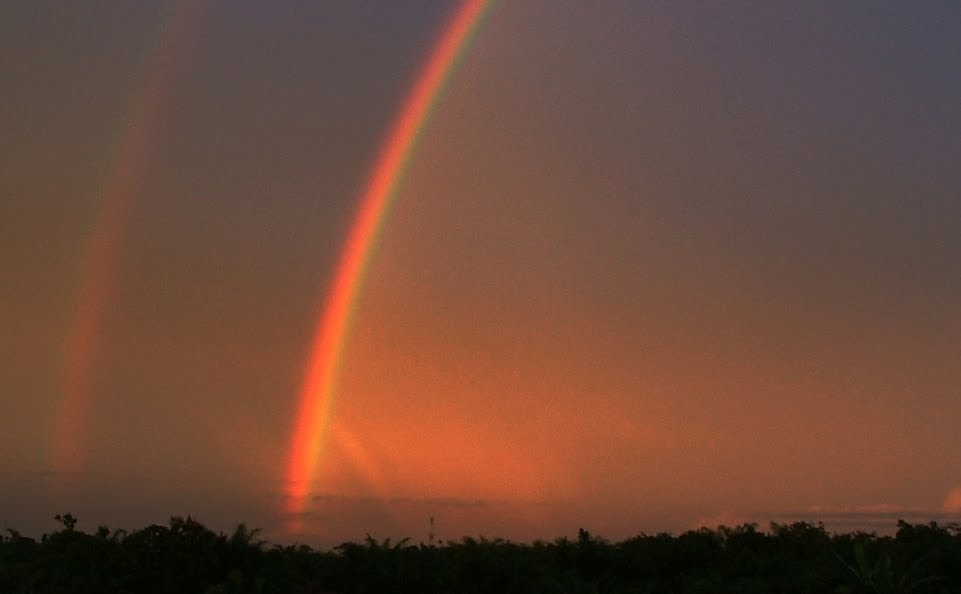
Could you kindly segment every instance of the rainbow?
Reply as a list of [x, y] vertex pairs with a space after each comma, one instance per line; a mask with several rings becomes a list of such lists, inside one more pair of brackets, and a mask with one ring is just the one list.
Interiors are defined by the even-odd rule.
[[358, 213], [348, 235], [328, 297], [317, 325], [289, 453], [286, 477], [286, 513], [295, 519], [303, 514], [317, 468], [322, 444], [329, 420], [329, 411], [352, 312], [366, 266], [371, 257], [379, 229], [383, 226], [392, 199], [435, 103], [477, 28], [492, 5], [493, 0], [464, 0], [453, 15], [422, 70], [385, 141], [362, 196]]
[[131, 108], [117, 137], [100, 195], [101, 199], [89, 237], [78, 302], [67, 334], [64, 374], [51, 454], [53, 469], [69, 475], [83, 467], [83, 452], [86, 446], [82, 438], [90, 405], [91, 374], [95, 364], [99, 333], [106, 314], [120, 258], [119, 252], [153, 139], [160, 124], [176, 73], [198, 31], [200, 2], [184, 0], [169, 8], [143, 78], [135, 93]]

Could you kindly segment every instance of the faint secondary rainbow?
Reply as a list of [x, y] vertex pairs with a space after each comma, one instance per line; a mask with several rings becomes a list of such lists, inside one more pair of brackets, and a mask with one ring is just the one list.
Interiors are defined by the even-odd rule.
[[107, 168], [94, 221], [87, 242], [78, 300], [67, 335], [64, 374], [51, 455], [54, 468], [69, 475], [82, 468], [87, 415], [91, 405], [91, 375], [94, 368], [100, 333], [107, 312], [120, 258], [120, 249], [151, 144], [159, 126], [175, 73], [198, 29], [200, 0], [182, 0], [169, 7], [141, 83], [135, 93], [129, 114], [124, 120]]
[[440, 37], [401, 109], [389, 134], [386, 138], [360, 201], [359, 210], [345, 243], [327, 299], [318, 323], [295, 422], [286, 475], [286, 512], [295, 518], [304, 511], [317, 469], [323, 440], [329, 419], [329, 410], [351, 316], [365, 269], [370, 259], [378, 232], [384, 222], [393, 196], [435, 102], [463, 52], [494, 0], [464, 0], [458, 7]]

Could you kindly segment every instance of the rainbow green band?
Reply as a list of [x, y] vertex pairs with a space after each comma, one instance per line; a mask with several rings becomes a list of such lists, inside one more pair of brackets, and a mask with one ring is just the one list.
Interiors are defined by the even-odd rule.
[[475, 32], [493, 3], [489, 0], [464, 0], [458, 8], [442, 34], [404, 104], [384, 144], [361, 199], [358, 213], [347, 238], [328, 297], [318, 323], [295, 424], [286, 473], [286, 511], [293, 519], [292, 528], [296, 527], [297, 518], [303, 513], [317, 472], [334, 392], [351, 316], [356, 303], [365, 269], [370, 260], [377, 236], [385, 221], [392, 199], [436, 101]]

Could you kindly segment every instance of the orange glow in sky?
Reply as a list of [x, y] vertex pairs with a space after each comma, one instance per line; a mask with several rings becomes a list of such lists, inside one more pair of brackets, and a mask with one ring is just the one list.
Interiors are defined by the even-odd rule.
[[273, 541], [333, 545], [365, 535], [426, 540], [431, 518], [437, 539], [474, 536], [552, 539], [586, 529], [610, 539], [726, 521], [823, 520], [829, 528], [887, 529], [902, 515], [922, 521], [960, 518], [961, 340], [961, 197], [960, 4], [893, 3], [867, 12], [861, 3], [478, 1], [390, 2], [138, 2], [102, 0], [95, 11], [57, 0], [1, 3], [0, 189], [0, 526], [34, 534], [54, 528], [53, 514], [70, 512], [89, 526], [133, 528], [187, 514], [225, 531], [243, 520]]

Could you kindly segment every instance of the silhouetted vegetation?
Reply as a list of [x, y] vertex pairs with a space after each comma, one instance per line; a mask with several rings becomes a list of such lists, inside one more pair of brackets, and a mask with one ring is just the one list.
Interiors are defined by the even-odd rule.
[[173, 517], [167, 526], [153, 525], [130, 533], [100, 527], [91, 535], [77, 529], [77, 520], [68, 514], [56, 516], [62, 527], [37, 541], [10, 530], [0, 537], [0, 592], [12, 594], [157, 593], [209, 594], [452, 593], [806, 593], [961, 593], [961, 527], [954, 525], [900, 523], [895, 537], [870, 533], [828, 534], [823, 526], [807, 523], [773, 524], [763, 532], [755, 524], [691, 531], [675, 536], [669, 534], [641, 535], [619, 542], [608, 542], [581, 529], [577, 538], [522, 544], [499, 539], [469, 538], [433, 546], [367, 538], [362, 542], [349, 542], [324, 552], [304, 545], [272, 546], [257, 538], [258, 531], [241, 524], [230, 535], [213, 532], [191, 518]]

